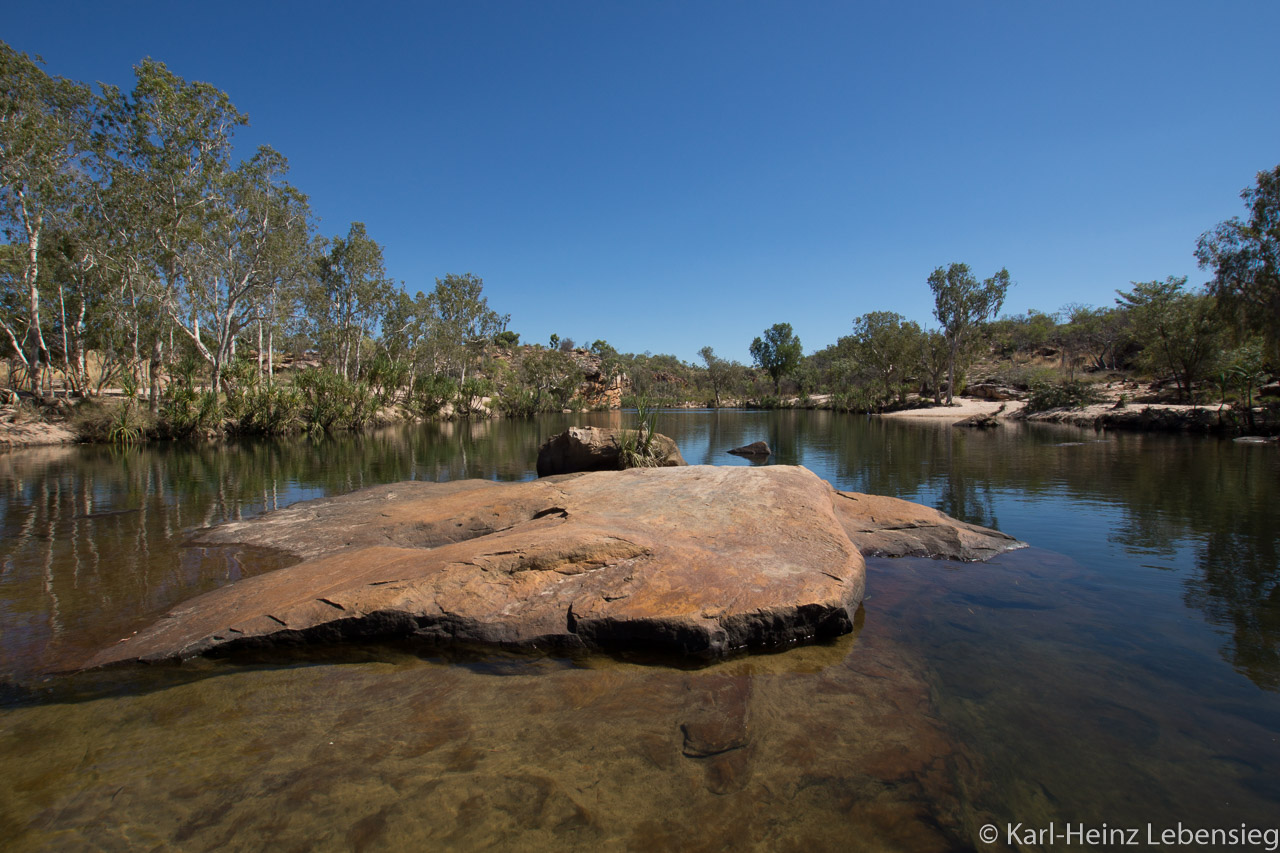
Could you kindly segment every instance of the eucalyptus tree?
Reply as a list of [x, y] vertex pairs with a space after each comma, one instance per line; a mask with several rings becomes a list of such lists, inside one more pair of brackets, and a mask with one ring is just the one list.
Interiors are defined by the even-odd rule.
[[[111, 85], [102, 87], [107, 108], [103, 131], [111, 158], [106, 165], [116, 202], [118, 227], [134, 232], [129, 236], [139, 250], [128, 277], [140, 324], [159, 316], [182, 317], [182, 327], [190, 332], [199, 321], [191, 314], [200, 300], [184, 293], [206, 270], [212, 253], [211, 236], [217, 233], [218, 207], [225, 197], [235, 129], [246, 124], [248, 118], [236, 109], [227, 95], [206, 82], [189, 82], [170, 72], [163, 63], [148, 59], [135, 66], [135, 88], [127, 96]], [[152, 321], [148, 330], [150, 398], [152, 410], [157, 410], [166, 325]]]
[[712, 387], [716, 409], [721, 406], [721, 392], [725, 385], [729, 371], [729, 363], [715, 354], [712, 346], [704, 346], [699, 351], [699, 355], [702, 359], [706, 367], [708, 379]]
[[948, 381], [947, 400], [948, 406], [953, 402], [956, 380], [956, 368], [964, 346], [978, 326], [998, 313], [1011, 282], [1007, 269], [1002, 269], [993, 276], [979, 283], [965, 263], [952, 263], [947, 268], [937, 267], [927, 279], [935, 299], [934, 315], [941, 325], [948, 347]]
[[1221, 302], [1237, 309], [1237, 314], [1246, 328], [1265, 336], [1274, 358], [1280, 359], [1280, 167], [1257, 173], [1255, 186], [1242, 191], [1241, 196], [1250, 209], [1248, 222], [1234, 217], [1199, 237], [1196, 255], [1201, 267], [1213, 270], [1213, 278], [1208, 284], [1209, 292]]
[[1191, 402], [1194, 382], [1202, 377], [1221, 348], [1221, 326], [1213, 297], [1205, 293], [1184, 290], [1188, 278], [1168, 276], [1165, 281], [1133, 282], [1129, 292], [1118, 291], [1117, 303], [1130, 314], [1136, 337], [1143, 346], [1142, 358], [1156, 373], [1167, 371], [1174, 375], [1181, 398]]
[[78, 195], [76, 188], [82, 170], [80, 162], [88, 149], [94, 113], [92, 93], [86, 86], [45, 72], [38, 61], [0, 41], [0, 224], [11, 247], [17, 247], [0, 270], [0, 280], [5, 292], [0, 313], [0, 327], [26, 370], [31, 391], [41, 392], [50, 357], [42, 315], [41, 290], [42, 243], [48, 234], [68, 217]]
[[361, 356], [361, 345], [367, 335], [378, 329], [393, 296], [394, 286], [386, 274], [381, 246], [369, 236], [364, 222], [352, 222], [346, 237], [336, 236], [322, 246], [315, 262], [314, 275], [306, 302], [306, 309], [317, 341], [326, 357], [334, 362], [341, 376], [348, 379], [358, 375]]
[[434, 321], [433, 332], [447, 370], [457, 375], [460, 384], [466, 381], [468, 371], [476, 356], [495, 336], [504, 331], [510, 319], [510, 315], [501, 315], [489, 307], [487, 298], [482, 295], [483, 279], [467, 272], [463, 275], [447, 274], [444, 279], [437, 279], [435, 288], [430, 297]]
[[919, 325], [894, 312], [878, 311], [865, 314], [853, 321], [853, 349], [857, 362], [877, 380], [881, 387], [883, 401], [890, 402], [894, 397], [905, 400], [906, 386], [918, 365], [918, 351], [922, 334]]
[[919, 366], [922, 380], [922, 391], [932, 394], [935, 405], [941, 404], [941, 390], [943, 378], [947, 375], [951, 363], [951, 347], [946, 335], [941, 330], [933, 329], [923, 333], [919, 343]]
[[288, 169], [285, 158], [269, 147], [261, 147], [254, 157], [218, 179], [205, 222], [207, 230], [201, 241], [204, 251], [198, 263], [189, 263], [184, 274], [186, 288], [162, 302], [172, 323], [187, 335], [198, 354], [206, 361], [211, 371], [214, 394], [221, 390], [223, 370], [231, 355], [234, 342], [245, 329], [259, 322], [261, 305], [274, 290], [295, 277], [308, 258], [309, 220], [306, 196], [282, 180]]
[[1118, 370], [1120, 355], [1131, 335], [1128, 313], [1113, 307], [1094, 307], [1078, 304], [1068, 304], [1060, 313], [1064, 321], [1055, 328], [1053, 339], [1063, 350], [1063, 364], [1069, 368], [1073, 367], [1077, 359], [1085, 358], [1097, 370]]
[[765, 330], [763, 336], [755, 338], [748, 349], [755, 363], [769, 374], [775, 385], [775, 392], [780, 394], [780, 383], [782, 378], [792, 373], [798, 368], [802, 354], [801, 340], [794, 333], [789, 323], [778, 323]]

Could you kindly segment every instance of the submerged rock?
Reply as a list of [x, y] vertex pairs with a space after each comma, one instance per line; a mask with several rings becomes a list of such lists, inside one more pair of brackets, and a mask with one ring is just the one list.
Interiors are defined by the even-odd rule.
[[[591, 471], [622, 470], [633, 465], [626, 464], [622, 452], [624, 444], [638, 442], [641, 437], [640, 431], [589, 427], [572, 427], [564, 432], [551, 437], [539, 447], [536, 468], [539, 477]], [[665, 435], [654, 433], [648, 441], [648, 453], [652, 464], [644, 467], [673, 467], [687, 465], [674, 441]]]
[[747, 457], [769, 457], [772, 453], [771, 449], [765, 441], [758, 441], [747, 445], [727, 451], [728, 453]]
[[709, 660], [744, 650], [771, 649], [849, 632], [865, 586], [863, 552], [981, 558], [1021, 545], [1014, 539], [903, 501], [839, 492], [804, 468], [787, 466], [756, 468], [696, 466], [591, 473], [507, 484], [476, 480], [442, 484], [406, 482], [315, 501], [200, 532], [195, 545], [272, 545], [304, 559], [300, 564], [242, 580], [188, 601], [147, 629], [98, 654], [87, 665], [180, 659], [219, 650], [359, 638], [410, 636], [432, 641], [479, 643], [509, 647], [644, 649]]

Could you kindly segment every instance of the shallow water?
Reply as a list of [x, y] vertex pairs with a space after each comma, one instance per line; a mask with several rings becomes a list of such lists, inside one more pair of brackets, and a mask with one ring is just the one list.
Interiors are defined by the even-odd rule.
[[[0, 679], [8, 684], [0, 717], [0, 835], [10, 849], [711, 849], [1022, 850], [1111, 849], [1063, 832], [1103, 826], [1159, 832], [1168, 827], [1273, 829], [1280, 821], [1280, 564], [1280, 463], [1275, 449], [1199, 439], [1011, 427], [984, 433], [823, 413], [666, 413], [658, 429], [676, 439], [690, 463], [749, 464], [722, 451], [763, 438], [776, 449], [771, 463], [804, 464], [842, 488], [906, 497], [1017, 535], [1034, 546], [982, 564], [873, 559], [856, 634], [839, 642], [692, 670], [602, 658], [428, 657], [411, 648], [367, 646], [286, 661], [222, 661], [75, 676], [44, 676], [141, 627], [193, 594], [282, 564], [270, 554], [182, 548], [184, 531], [316, 496], [402, 479], [529, 479], [538, 442], [571, 422], [621, 423], [617, 414], [395, 429], [360, 437], [191, 448], [155, 446], [125, 453], [91, 447], [0, 454]], [[1027, 840], [1025, 831], [1053, 825], [1058, 836]], [[998, 827], [997, 841], [984, 844], [986, 824]]]

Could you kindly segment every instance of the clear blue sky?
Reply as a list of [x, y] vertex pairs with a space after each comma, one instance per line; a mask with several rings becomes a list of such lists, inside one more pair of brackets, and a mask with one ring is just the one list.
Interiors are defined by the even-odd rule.
[[39, 2], [8, 7], [0, 37], [19, 50], [41, 54], [53, 74], [132, 87], [132, 66], [146, 55], [165, 62], [176, 74], [223, 88], [253, 123], [236, 138], [243, 153], [268, 142], [290, 158], [292, 183], [308, 193], [324, 234], [342, 233], [357, 219], [384, 245], [389, 273], [412, 293], [448, 272], [479, 274], [491, 303], [527, 341], [545, 341], [553, 331], [583, 343], [602, 337], [622, 351], [669, 352], [690, 361], [702, 345], [745, 362], [750, 340], [773, 322], [790, 321], [810, 353], [848, 333], [855, 315], [889, 309], [931, 324], [927, 275], [938, 265], [966, 261], [981, 279], [1006, 265], [1015, 281], [1005, 311], [1056, 310], [1067, 303], [1110, 304], [1127, 282], [1183, 275], [1204, 282], [1192, 255], [1197, 235], [1244, 209], [1237, 193], [1280, 162], [1280, 2], [841, 2], [547, 2], [289, 3]]

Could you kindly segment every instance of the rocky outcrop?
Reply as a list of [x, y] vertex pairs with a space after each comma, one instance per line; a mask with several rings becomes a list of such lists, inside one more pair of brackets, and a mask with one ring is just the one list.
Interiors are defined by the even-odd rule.
[[1023, 411], [1014, 413], [1013, 417], [1035, 423], [1058, 423], [1091, 428], [1096, 430], [1111, 429], [1157, 432], [1177, 432], [1210, 433], [1219, 426], [1219, 415], [1216, 408], [1188, 405], [1166, 404], [1128, 405], [1118, 409], [1110, 404], [1096, 404], [1080, 408], [1060, 408], [1030, 413]]
[[757, 441], [750, 444], [727, 451], [728, 453], [745, 457], [760, 458], [771, 456], [772, 451], [768, 444], [764, 441]]
[[[627, 464], [622, 451], [625, 443], [634, 447], [641, 443], [642, 434], [636, 430], [609, 429], [590, 427], [573, 427], [548, 439], [539, 447], [536, 469], [540, 477], [562, 474], [596, 471], [621, 470], [627, 467], [638, 467]], [[665, 435], [655, 433], [648, 439], [646, 455], [649, 463], [645, 467], [673, 467], [687, 465], [674, 441]]]
[[1006, 551], [1026, 547], [1023, 543], [1004, 533], [960, 521], [937, 510], [907, 501], [890, 497], [838, 491], [835, 503], [836, 513], [849, 537], [864, 555], [893, 557], [910, 556], [940, 557], [963, 561], [982, 561]]
[[[519, 648], [642, 649], [707, 660], [746, 650], [772, 649], [849, 632], [866, 582], [862, 552], [941, 555], [969, 559], [988, 556], [1021, 543], [904, 501], [838, 492], [803, 467], [692, 467], [590, 473], [508, 484], [479, 481], [395, 484], [307, 503], [200, 532], [193, 545], [266, 545], [292, 552], [304, 562], [238, 582], [190, 600], [149, 628], [96, 655], [88, 666], [173, 659], [240, 648], [360, 638], [408, 636], [427, 641], [477, 643]], [[690, 743], [716, 742], [700, 735]]]
[[956, 422], [953, 426], [981, 429], [988, 429], [995, 428], [1000, 426], [1000, 415], [1004, 413], [1006, 406], [1002, 403], [1000, 407], [994, 412], [982, 413], [975, 414], [967, 418]]

